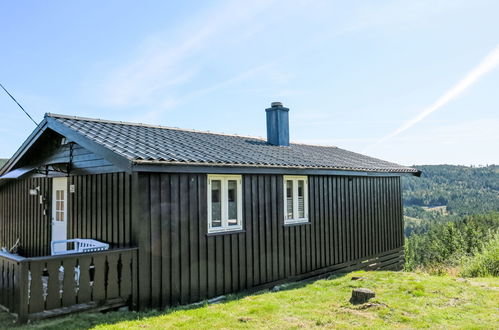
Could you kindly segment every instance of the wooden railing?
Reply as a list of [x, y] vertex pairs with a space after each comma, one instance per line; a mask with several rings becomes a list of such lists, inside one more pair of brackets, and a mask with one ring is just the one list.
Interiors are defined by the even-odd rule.
[[9, 311], [18, 311], [20, 302], [20, 287], [19, 283], [20, 275], [20, 261], [25, 258], [14, 256], [5, 257], [2, 255], [0, 255], [0, 306]]
[[134, 305], [137, 287], [136, 280], [137, 255], [136, 248], [118, 249], [99, 252], [57, 256], [28, 258], [6, 255], [0, 255], [0, 304], [10, 312], [17, 315], [19, 322], [69, 313], [80, 310], [115, 307], [127, 305]]

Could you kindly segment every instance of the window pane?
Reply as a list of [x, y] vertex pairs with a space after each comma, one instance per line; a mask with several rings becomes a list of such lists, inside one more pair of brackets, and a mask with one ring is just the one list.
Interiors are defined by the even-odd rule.
[[286, 195], [287, 203], [286, 218], [289, 219], [293, 219], [293, 181], [291, 180], [287, 180], [286, 183]]
[[299, 218], [305, 218], [304, 199], [304, 193], [305, 185], [303, 180], [298, 180], [298, 208]]
[[222, 226], [221, 217], [221, 181], [219, 180], [212, 180], [211, 183], [211, 201], [212, 213], [211, 217], [212, 221], [212, 227], [220, 227]]
[[229, 226], [233, 225], [237, 225], [237, 206], [238, 208], [237, 201], [237, 181], [235, 180], [229, 180], [228, 183], [228, 222]]

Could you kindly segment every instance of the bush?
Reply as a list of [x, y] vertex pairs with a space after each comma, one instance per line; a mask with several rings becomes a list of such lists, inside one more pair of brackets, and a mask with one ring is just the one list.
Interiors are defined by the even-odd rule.
[[479, 215], [467, 216], [456, 221], [452, 221], [441, 223], [432, 223], [428, 225], [427, 233], [414, 233], [405, 240], [405, 270], [410, 271], [418, 269], [425, 269], [454, 268], [462, 264], [463, 259], [471, 259], [475, 256], [481, 254], [485, 246], [489, 246], [488, 242], [492, 240], [496, 241], [497, 232], [499, 232], [499, 213], [495, 212], [485, 215]]
[[494, 238], [487, 242], [484, 246], [482, 252], [478, 253], [470, 258], [466, 258], [463, 265], [463, 269], [460, 275], [467, 277], [478, 277], [495, 276], [499, 276], [499, 232], [495, 234]]

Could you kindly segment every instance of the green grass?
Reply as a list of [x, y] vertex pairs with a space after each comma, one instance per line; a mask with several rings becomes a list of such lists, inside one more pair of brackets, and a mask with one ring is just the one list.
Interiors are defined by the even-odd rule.
[[[59, 329], [77, 329], [94, 327], [98, 329], [147, 328], [157, 329], [164, 328], [226, 329], [239, 328], [299, 328], [328, 327], [351, 328], [414, 328], [418, 327], [447, 328], [497, 328], [499, 321], [499, 278], [475, 278], [466, 280], [444, 276], [433, 276], [417, 273], [391, 272], [356, 272], [310, 283], [296, 283], [279, 292], [268, 292], [247, 296], [231, 296], [228, 302], [188, 309], [183, 308], [141, 313], [131, 312], [87, 313], [34, 323], [29, 327]], [[376, 291], [376, 297], [367, 304], [355, 306], [348, 302], [352, 288], [365, 287]], [[5, 327], [10, 325], [4, 313], [0, 317]], [[352, 281], [351, 276], [364, 276], [366, 280]]]

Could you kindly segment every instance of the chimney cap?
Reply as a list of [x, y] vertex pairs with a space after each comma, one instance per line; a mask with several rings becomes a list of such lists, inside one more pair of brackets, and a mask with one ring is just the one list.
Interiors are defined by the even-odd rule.
[[283, 104], [280, 102], [272, 102], [271, 105], [272, 108], [277, 107], [283, 107]]

